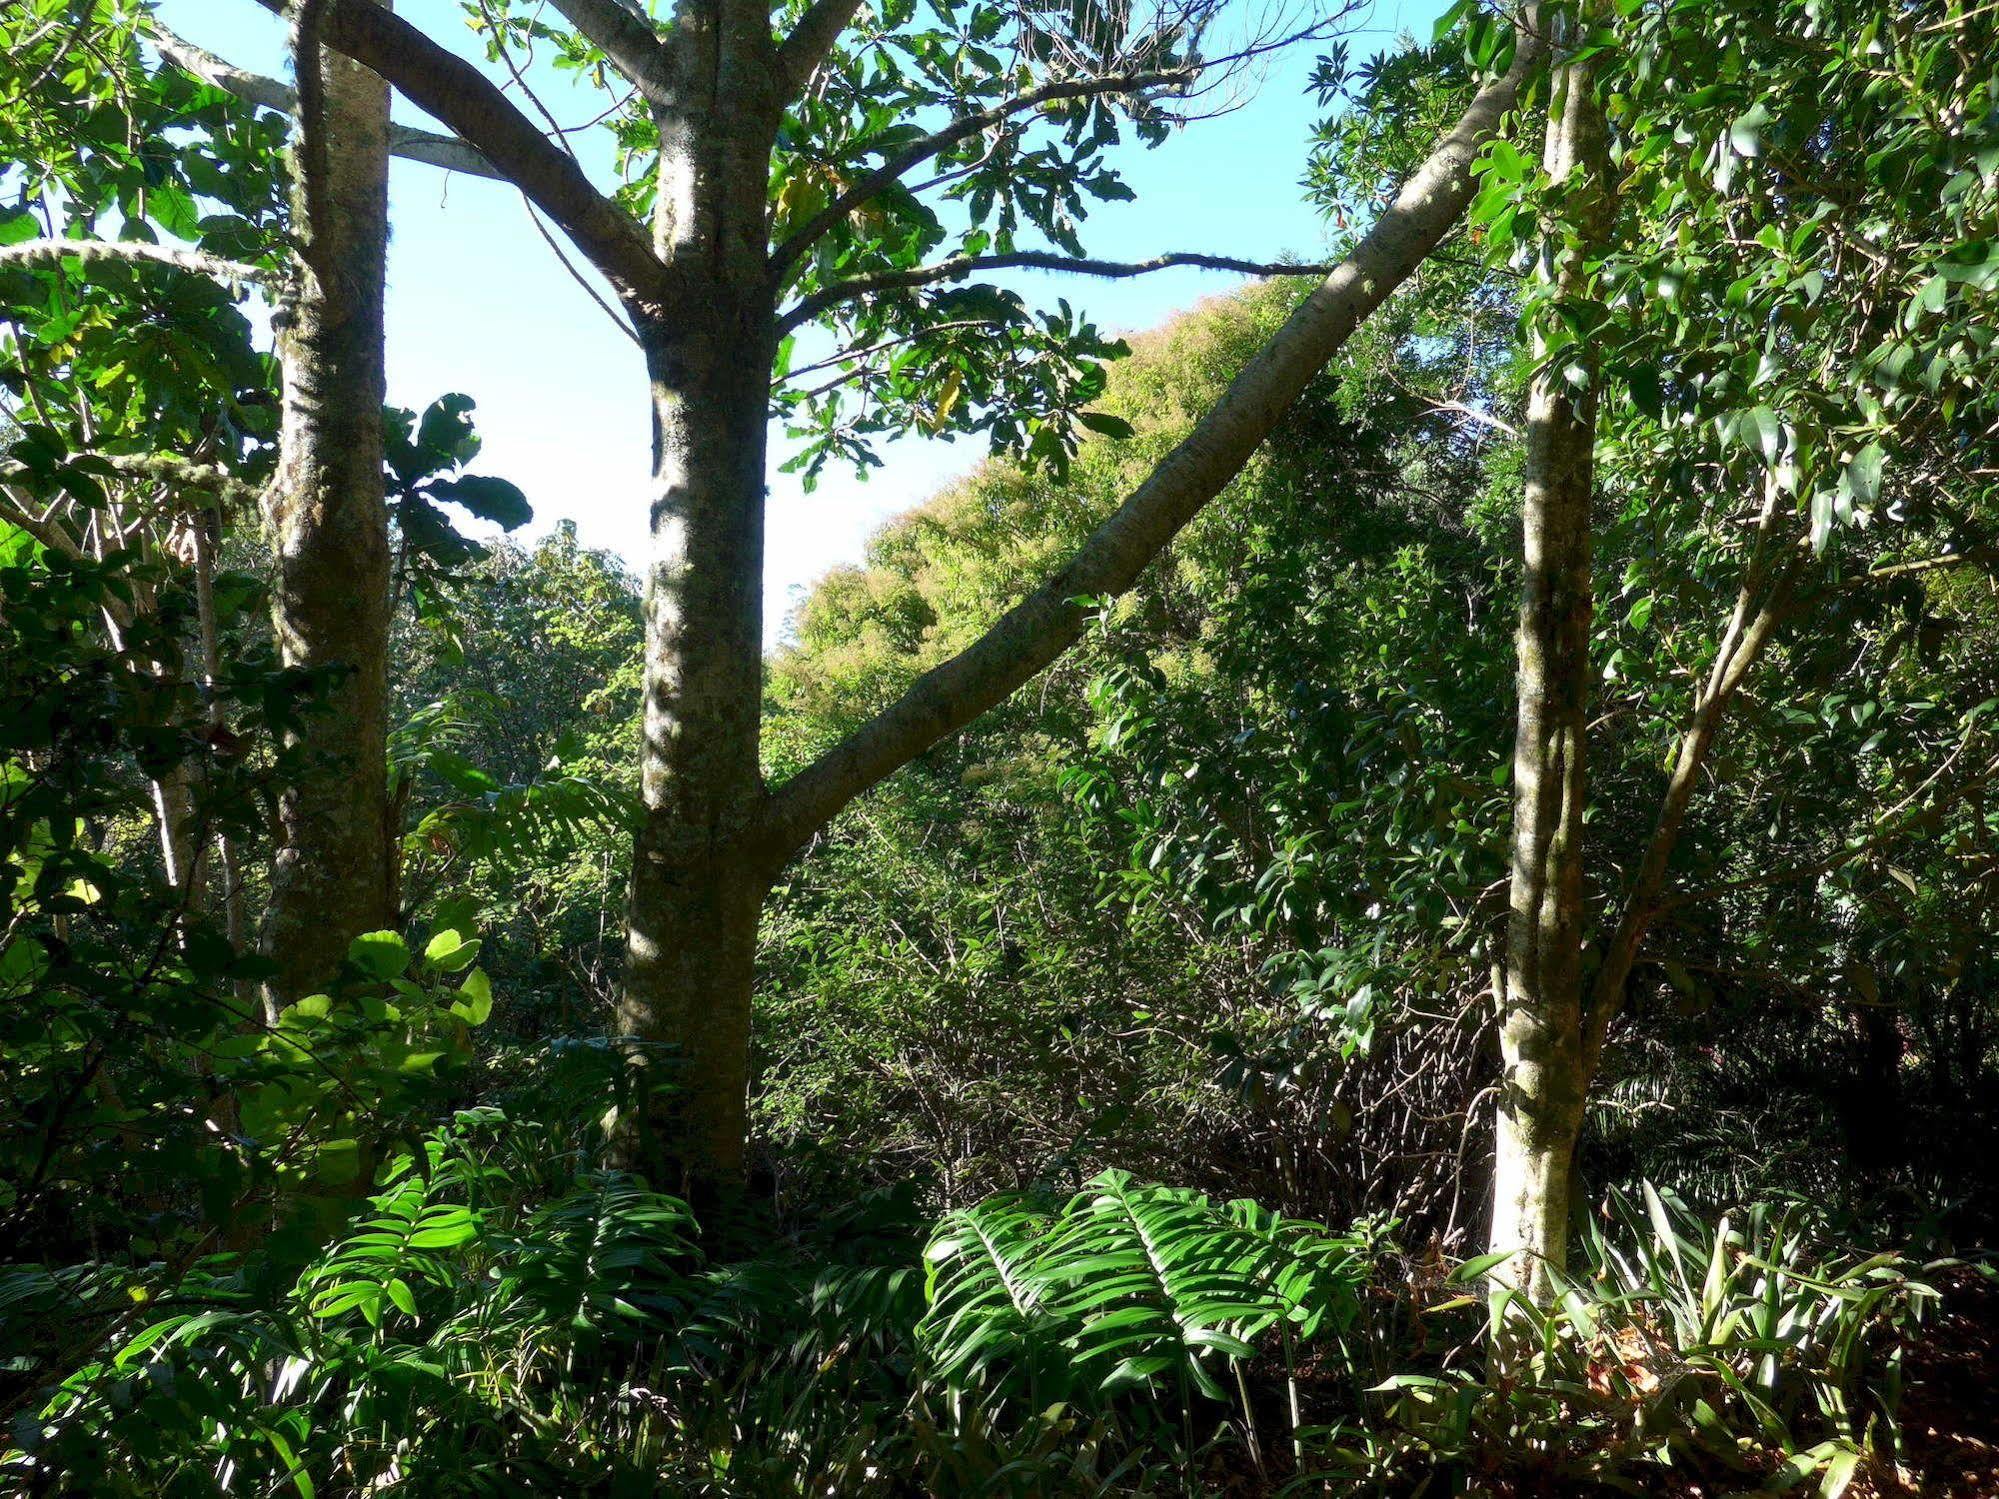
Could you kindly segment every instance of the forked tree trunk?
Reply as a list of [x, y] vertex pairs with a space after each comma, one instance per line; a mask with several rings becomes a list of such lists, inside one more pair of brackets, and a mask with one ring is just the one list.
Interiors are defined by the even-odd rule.
[[679, 50], [671, 104], [657, 109], [662, 146], [653, 237], [668, 289], [664, 316], [638, 322], [651, 384], [654, 462], [646, 622], [642, 762], [643, 823], [636, 842], [627, 918], [627, 962], [617, 1016], [644, 1087], [668, 1089], [624, 1124], [625, 1151], [691, 1187], [727, 1183], [741, 1174], [746, 1133], [751, 994], [759, 914], [777, 865], [763, 832], [764, 791], [759, 760], [762, 704], [762, 589], [769, 384], [775, 349], [775, 293], [766, 266], [770, 146], [778, 113], [767, 7], [747, 0], [712, 0], [678, 7]]
[[279, 337], [282, 372], [281, 467], [265, 510], [277, 575], [272, 618], [285, 664], [335, 673], [330, 703], [304, 718], [293, 735], [301, 766], [280, 800], [281, 838], [260, 945], [278, 969], [269, 986], [275, 1000], [290, 1001], [327, 983], [355, 935], [393, 921], [386, 759], [390, 554], [383, 483], [381, 411], [385, 395], [383, 309], [387, 228], [388, 86], [370, 70], [318, 45], [303, 25], [295, 218], [300, 240], [297, 282]]
[[624, 1122], [623, 1155], [651, 1159], [697, 1187], [725, 1187], [740, 1175], [745, 1151], [753, 958], [760, 905], [781, 863], [853, 797], [999, 701], [1066, 649], [1088, 625], [1076, 598], [1123, 592], [1184, 524], [1225, 485], [1359, 324], [1413, 272], [1457, 220], [1471, 192], [1471, 160], [1496, 129], [1542, 54], [1531, 25], [1522, 29], [1513, 68], [1486, 86], [1373, 228], [1232, 383], [1229, 391], [1055, 576], [1026, 596], [970, 648], [919, 678], [900, 699], [772, 795], [758, 774], [765, 432], [775, 319], [767, 246], [770, 148], [779, 121], [767, 8], [749, 0], [684, 0], [675, 13], [674, 75], [657, 112], [663, 144], [653, 246], [664, 268], [657, 314], [634, 298], [653, 388], [656, 469], [647, 604], [643, 828], [637, 840], [619, 1026], [646, 1084], [666, 1083], [665, 1107]]
[[[1591, 617], [1591, 511], [1596, 404], [1594, 360], [1586, 347], [1570, 345], [1534, 378], [1529, 403], [1523, 523], [1524, 578], [1516, 642], [1518, 713], [1513, 771], [1514, 825], [1501, 1037], [1503, 1071], [1497, 1119], [1491, 1249], [1514, 1252], [1498, 1273], [1538, 1302], [1548, 1296], [1549, 1273], [1566, 1265], [1571, 1173], [1589, 1079], [1583, 1026], [1583, 826]], [[1571, 296], [1582, 274], [1581, 257], [1599, 239], [1604, 215], [1603, 125], [1588, 64], [1570, 63], [1558, 71], [1543, 161], [1553, 180], [1567, 184], [1566, 213], [1573, 236], [1550, 270], [1555, 298]], [[1537, 336], [1535, 355], [1545, 360], [1550, 351]], [[1580, 364], [1581, 384], [1568, 376]]]

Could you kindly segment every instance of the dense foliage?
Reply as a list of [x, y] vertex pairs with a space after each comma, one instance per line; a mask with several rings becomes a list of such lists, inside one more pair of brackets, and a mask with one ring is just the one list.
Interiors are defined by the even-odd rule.
[[[750, 1173], [732, 1192], [649, 1173], [619, 1131], [667, 1082], [630, 1064], [616, 1015], [640, 786], [647, 604], [632, 571], [561, 525], [531, 541], [521, 492], [482, 473], [469, 400], [386, 414], [385, 489], [396, 559], [388, 768], [396, 921], [357, 937], [320, 992], [280, 1002], [253, 927], [282, 837], [276, 813], [343, 673], [286, 666], [255, 503], [280, 463], [277, 363], [245, 286], [290, 275], [287, 121], [158, 57], [123, 0], [33, 0], [0, 19], [0, 383], [0, 1471], [12, 1492], [126, 1495], [1460, 1493], [1946, 1489], [1903, 1404], [1941, 1315], [1975, 1298], [1999, 1216], [1999, 627], [1992, 294], [1999, 283], [1999, 101], [1993, 8], [1821, 0], [1580, 6], [1567, 55], [1598, 68], [1611, 207], [1603, 246], [1578, 236], [1575, 187], [1530, 150], [1546, 91], [1483, 154], [1469, 220], [1357, 334], [1135, 590], [1099, 601], [1078, 649], [834, 818], [779, 876], [758, 936]], [[1073, 315], [943, 277], [826, 304], [837, 352], [793, 351], [774, 398], [811, 470], [907, 429], [989, 432], [1003, 456], [890, 524], [803, 599], [763, 666], [763, 770], [774, 784], [816, 762], [1025, 596], [1185, 439], [1308, 294], [1275, 284], [1215, 298], [1122, 348]], [[1601, 973], [1643, 907], [1584, 1121], [1573, 1254], [1544, 1299], [1517, 1296], [1487, 1239], [1505, 954], [1528, 390], [1550, 373], [1597, 384], [1585, 957]], [[992, 108], [1032, 65], [1177, 68], [1202, 45], [1196, 13], [1115, 34], [1093, 7], [1036, 32], [995, 7], [863, 7], [777, 153], [769, 210], [780, 231], [815, 224], [930, 111]], [[798, 295], [1042, 239], [1069, 253], [1089, 201], [1120, 198], [1119, 135], [1156, 140], [1175, 112], [1146, 95], [1069, 104], [937, 156], [946, 213], [899, 187], [844, 216], [791, 271]], [[1460, 3], [1428, 44], [1318, 70], [1327, 108], [1305, 182], [1345, 248], [1514, 41], [1496, 17]], [[473, 6], [494, 58], [540, 46], [586, 76], [603, 54], [529, 5]], [[659, 119], [628, 99], [611, 113], [631, 212], [648, 208]], [[41, 244], [103, 237], [167, 255], [108, 260]]]

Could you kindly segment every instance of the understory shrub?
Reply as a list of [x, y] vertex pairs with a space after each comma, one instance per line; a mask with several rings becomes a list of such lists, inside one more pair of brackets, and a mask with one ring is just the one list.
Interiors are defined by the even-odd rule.
[[[1759, 1204], [1709, 1223], [1665, 1191], [1613, 1194], [1580, 1237], [1581, 1257], [1546, 1310], [1488, 1298], [1493, 1256], [1458, 1263], [1397, 1249], [1389, 1221], [1338, 1230], [1107, 1170], [1071, 1197], [1004, 1193], [922, 1224], [912, 1191], [863, 1196], [792, 1239], [770, 1233], [756, 1255], [713, 1259], [686, 1203], [586, 1161], [557, 1183], [517, 1170], [518, 1160], [560, 1158], [545, 1129], [472, 1109], [384, 1168], [379, 1189], [285, 1294], [260, 1300], [232, 1255], [120, 1278], [20, 1265], [0, 1277], [0, 1309], [102, 1320], [120, 1330], [91, 1358], [16, 1414], [2, 1472], [26, 1492], [115, 1494], [731, 1494], [1471, 1493], [1492, 1473], [1629, 1484], [1666, 1467], [1782, 1486], [1809, 1478], [1836, 1495], [1871, 1458], [1894, 1458], [1902, 1334], [1936, 1298], [1922, 1270], [1902, 1254], [1851, 1250], [1813, 1209]], [[755, 1213], [740, 1206], [720, 1237], [738, 1243], [756, 1231]], [[1496, 1364], [1486, 1317], [1497, 1314], [1514, 1331]]]

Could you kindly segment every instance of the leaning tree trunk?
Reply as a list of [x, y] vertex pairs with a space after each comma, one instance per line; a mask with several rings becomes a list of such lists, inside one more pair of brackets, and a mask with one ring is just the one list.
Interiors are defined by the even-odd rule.
[[298, 769], [280, 800], [281, 838], [260, 945], [277, 967], [269, 988], [282, 1003], [327, 983], [355, 935], [393, 921], [386, 751], [390, 554], [383, 481], [381, 413], [385, 394], [383, 308], [387, 229], [388, 86], [368, 69], [317, 45], [310, 0], [298, 6], [299, 135], [296, 158], [295, 226], [299, 241], [296, 287], [282, 318], [281, 466], [265, 508], [277, 575], [272, 617], [285, 664], [329, 673], [328, 703], [302, 716], [290, 739]]
[[743, 0], [680, 7], [674, 102], [657, 110], [662, 144], [654, 234], [668, 292], [660, 317], [638, 320], [652, 391], [654, 464], [641, 761], [643, 821], [636, 843], [627, 916], [627, 959], [617, 1018], [649, 1097], [626, 1126], [626, 1152], [702, 1191], [740, 1177], [746, 1136], [751, 998], [759, 915], [778, 863], [763, 833], [764, 790], [759, 762], [762, 701], [762, 589], [769, 382], [775, 348], [775, 297], [766, 262], [770, 145], [777, 117], [767, 8]]
[[[1583, 822], [1591, 612], [1591, 529], [1596, 371], [1588, 347], [1572, 344], [1555, 358], [1539, 336], [1535, 353], [1543, 363], [1530, 391], [1523, 515], [1524, 578], [1516, 641], [1518, 713], [1513, 777], [1514, 825], [1501, 1035], [1503, 1072], [1498, 1110], [1491, 1249], [1514, 1252], [1499, 1274], [1538, 1302], [1548, 1296], [1550, 1276], [1566, 1264], [1571, 1173], [1588, 1083], [1583, 1023]], [[1588, 64], [1571, 63], [1558, 71], [1543, 160], [1551, 178], [1567, 187], [1565, 208], [1573, 231], [1550, 268], [1553, 300], [1576, 294], [1584, 252], [1600, 238], [1603, 214], [1603, 127]], [[1585, 378], [1573, 384], [1566, 371], [1577, 364]]]

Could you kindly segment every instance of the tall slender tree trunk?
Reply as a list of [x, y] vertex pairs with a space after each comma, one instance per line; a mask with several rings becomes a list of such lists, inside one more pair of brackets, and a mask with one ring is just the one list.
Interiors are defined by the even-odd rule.
[[667, 276], [663, 316], [639, 324], [653, 397], [652, 557], [647, 579], [642, 768], [644, 819], [636, 844], [627, 920], [627, 961], [618, 1016], [647, 1086], [669, 1090], [645, 1108], [646, 1157], [696, 1187], [728, 1182], [741, 1173], [746, 1132], [751, 996], [758, 918], [777, 866], [763, 829], [765, 796], [759, 761], [762, 700], [762, 588], [769, 382], [775, 349], [775, 294], [767, 267], [769, 154], [778, 110], [767, 9], [743, 0], [688, 0], [675, 13], [680, 39], [671, 102], [657, 110], [662, 142], [654, 236]]
[[[1503, 1072], [1497, 1120], [1491, 1249], [1515, 1252], [1500, 1274], [1537, 1301], [1548, 1296], [1550, 1271], [1566, 1267], [1571, 1174], [1588, 1084], [1583, 1021], [1583, 824], [1592, 593], [1591, 512], [1596, 405], [1594, 361], [1587, 347], [1572, 345], [1552, 360], [1546, 341], [1537, 336], [1535, 353], [1545, 363], [1530, 391], [1523, 515], [1524, 580], [1516, 640], [1518, 713], [1513, 773], [1514, 825], [1501, 1037]], [[1575, 294], [1584, 257], [1600, 238], [1604, 215], [1603, 125], [1588, 64], [1570, 62], [1557, 72], [1543, 160], [1551, 179], [1567, 185], [1564, 232], [1553, 235], [1548, 268], [1557, 300]]]
[[282, 319], [281, 468], [265, 510], [278, 575], [272, 612], [279, 649], [287, 665], [336, 673], [329, 704], [303, 718], [293, 736], [301, 767], [280, 801], [281, 840], [260, 945], [278, 969], [269, 986], [275, 999], [286, 1002], [327, 983], [354, 936], [393, 921], [386, 753], [390, 553], [382, 471], [381, 412], [385, 394], [383, 309], [387, 230], [388, 85], [366, 68], [319, 46], [311, 24], [312, 0], [302, 0], [298, 27], [299, 121], [295, 222], [300, 242], [296, 288]]

